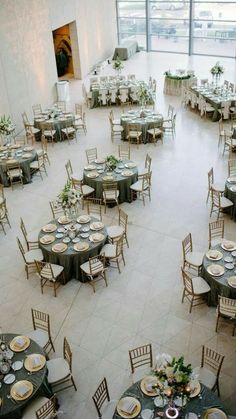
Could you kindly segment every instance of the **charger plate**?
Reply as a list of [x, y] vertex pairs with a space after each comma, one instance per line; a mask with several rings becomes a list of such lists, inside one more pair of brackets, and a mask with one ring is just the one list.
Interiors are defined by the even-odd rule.
[[[10, 394], [13, 399], [17, 401], [21, 401], [25, 400], [30, 397], [33, 392], [33, 385], [30, 381], [24, 380], [16, 382], [11, 388], [10, 393]], [[24, 385], [28, 387], [28, 391], [24, 396], [20, 396], [17, 392], [21, 385]]]
[[[17, 336], [13, 338], [9, 345], [10, 349], [14, 352], [21, 352], [28, 348], [30, 344], [30, 338], [27, 336]], [[19, 339], [19, 338], [24, 340], [25, 343], [21, 346], [18, 346], [17, 343], [17, 339]]]
[[[118, 401], [117, 408], [116, 408], [118, 413], [122, 418], [129, 419], [136, 418], [139, 414], [141, 410], [141, 405], [139, 401], [133, 397], [127, 397], [129, 396], [125, 397]], [[131, 414], [127, 413], [122, 410], [123, 404], [126, 400], [131, 402], [135, 402], [136, 406]]]

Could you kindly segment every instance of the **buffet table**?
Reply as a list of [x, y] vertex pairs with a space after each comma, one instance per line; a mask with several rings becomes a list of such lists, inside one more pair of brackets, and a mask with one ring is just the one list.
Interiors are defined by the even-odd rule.
[[[141, 381], [138, 381], [127, 389], [122, 396], [122, 398], [129, 397], [133, 399], [138, 401], [137, 405], [138, 409], [136, 414], [131, 415], [127, 415], [119, 414], [116, 409], [112, 419], [129, 418], [139, 418], [144, 417], [139, 415], [140, 412], [149, 409], [154, 414], [153, 418], [158, 418], [163, 416], [157, 414], [162, 411], [166, 406], [165, 401], [162, 406], [156, 406], [155, 397], [148, 395], [144, 394], [140, 387]], [[191, 398], [189, 402], [182, 409], [181, 416], [183, 417], [190, 412], [195, 413], [199, 418], [207, 409], [214, 408], [224, 410], [223, 404], [221, 402], [213, 392], [203, 385], [201, 385], [201, 390], [199, 394], [195, 397]], [[222, 412], [225, 418], [227, 419], [227, 416]], [[146, 417], [150, 417], [148, 413]]]
[[118, 57], [122, 60], [126, 60], [128, 59], [137, 52], [139, 51], [138, 42], [134, 40], [135, 41], [125, 41], [121, 44], [116, 47], [114, 52], [113, 59], [114, 60], [118, 58]]
[[95, 197], [103, 200], [103, 182], [108, 181], [113, 182], [111, 181], [117, 182], [119, 193], [119, 203], [126, 202], [131, 202], [131, 197], [130, 186], [137, 181], [138, 175], [138, 169], [135, 163], [127, 160], [120, 161], [116, 169], [112, 172], [107, 170], [105, 166], [105, 158], [104, 163], [96, 164], [94, 163], [85, 167], [84, 170], [84, 183], [90, 186], [95, 189]]
[[[236, 263], [236, 243], [231, 250], [227, 250], [223, 248], [221, 244], [217, 245], [213, 247], [213, 251], [217, 251], [219, 254], [217, 258], [213, 253], [214, 257], [215, 258], [211, 258], [211, 251], [208, 251], [203, 260], [202, 271], [202, 276], [208, 283], [211, 289], [209, 304], [216, 306], [218, 303], [218, 295], [230, 298], [236, 299], [236, 286], [229, 285], [230, 277], [235, 276], [235, 268], [234, 263]], [[215, 271], [210, 268], [211, 265], [218, 267], [221, 271], [218, 275], [216, 271]], [[227, 262], [227, 260], [230, 261], [232, 262]], [[226, 257], [226, 261], [224, 260]]]
[[[45, 355], [43, 349], [35, 342], [26, 337], [29, 344], [26, 348], [24, 345], [21, 351], [19, 347], [15, 346], [16, 350], [11, 347], [13, 356], [12, 357], [12, 368], [9, 372], [8, 377], [11, 373], [13, 375], [12, 379], [8, 378], [9, 384], [5, 384], [6, 377], [1, 379], [0, 401], [1, 399], [0, 408], [0, 419], [18, 419], [22, 418], [23, 409], [33, 401], [36, 397], [43, 396], [48, 398], [52, 397], [53, 394], [47, 380], [47, 369]], [[31, 370], [31, 373], [27, 368], [27, 360], [33, 354], [39, 354], [42, 358], [42, 365], [40, 369], [35, 368], [35, 371]], [[29, 396], [15, 399], [15, 391], [16, 385], [20, 386], [22, 380], [26, 380], [30, 389]], [[10, 344], [14, 338], [16, 339], [17, 334], [5, 334], [0, 337], [8, 344]]]
[[122, 140], [126, 140], [128, 133], [128, 126], [130, 123], [139, 124], [142, 132], [142, 140], [143, 144], [148, 142], [148, 135], [147, 131], [152, 128], [153, 128], [154, 125], [159, 128], [162, 128], [163, 122], [163, 116], [160, 114], [156, 114], [156, 113], [146, 109], [142, 112], [144, 113], [144, 117], [140, 117], [140, 115], [141, 111], [128, 111], [127, 114], [122, 114], [120, 122], [123, 127], [124, 127], [124, 131], [122, 133]]
[[[42, 228], [39, 234], [39, 246], [43, 252], [44, 258], [47, 262], [57, 264], [64, 267], [64, 277], [66, 283], [73, 278], [85, 283], [88, 280], [85, 274], [81, 271], [80, 267], [83, 263], [87, 262], [89, 258], [98, 255], [106, 241], [107, 237], [106, 227], [104, 225], [99, 231], [93, 228], [92, 223], [99, 221], [94, 217], [83, 215], [73, 221], [77, 230], [76, 232], [76, 236], [72, 241], [68, 236], [68, 228], [71, 224], [71, 219], [65, 216], [61, 217], [57, 220], [53, 220], [48, 224]], [[102, 234], [103, 238], [97, 242], [93, 242], [91, 239], [91, 235], [95, 234], [97, 231]], [[44, 240], [43, 237], [50, 235], [52, 240]], [[65, 246], [62, 246], [61, 250], [57, 248], [59, 244]]]
[[22, 170], [23, 174], [23, 183], [31, 183], [31, 176], [30, 163], [37, 159], [37, 152], [33, 147], [29, 146], [24, 146], [22, 147], [17, 145], [13, 145], [9, 147], [0, 147], [0, 177], [1, 183], [5, 186], [9, 186], [10, 183], [7, 176], [7, 164], [15, 164], [13, 163], [19, 164]]

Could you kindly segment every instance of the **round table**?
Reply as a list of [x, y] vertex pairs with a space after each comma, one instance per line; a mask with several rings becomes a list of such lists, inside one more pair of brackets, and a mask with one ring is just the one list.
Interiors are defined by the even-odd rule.
[[57, 117], [48, 119], [48, 115], [47, 115], [40, 117], [36, 117], [34, 120], [34, 126], [39, 129], [42, 130], [43, 127], [45, 123], [51, 123], [53, 127], [52, 129], [56, 130], [56, 135], [55, 133], [54, 141], [62, 141], [63, 139], [61, 132], [61, 129], [65, 128], [68, 126], [73, 126], [74, 124], [75, 118], [73, 114], [64, 114]]
[[236, 184], [234, 183], [232, 183], [227, 180], [225, 186], [225, 197], [229, 199], [234, 203], [233, 210], [233, 214], [232, 214], [235, 221], [236, 221]]
[[197, 79], [195, 76], [187, 75], [188, 74], [181, 75], [169, 74], [165, 76], [164, 85], [164, 90], [163, 90], [165, 94], [172, 95], [180, 96], [183, 92], [183, 88], [189, 89], [192, 86], [197, 84]]
[[[16, 378], [15, 382], [11, 385], [5, 384], [2, 379], [1, 382], [2, 386], [0, 391], [0, 395], [2, 399], [2, 404], [0, 408], [0, 419], [18, 419], [22, 418], [22, 413], [24, 408], [32, 402], [36, 397], [43, 396], [48, 398], [52, 397], [53, 393], [48, 383], [47, 378], [47, 369], [46, 364], [42, 369], [37, 372], [31, 373], [33, 374], [28, 374], [27, 370], [23, 366], [20, 370], [16, 371], [11, 370], [10, 373], [14, 373]], [[32, 382], [34, 387], [33, 392], [30, 397], [25, 400], [21, 401], [15, 401], [7, 397], [10, 393], [10, 389], [14, 383], [20, 380], [26, 380]], [[43, 350], [37, 343], [30, 339], [30, 346], [24, 351], [18, 352], [14, 352], [14, 357], [13, 355], [12, 362], [22, 360], [23, 362], [27, 355], [34, 354], [41, 354], [45, 356], [45, 354]], [[19, 335], [13, 334], [5, 334], [1, 336], [8, 345], [14, 337]]]
[[[129, 165], [129, 163], [134, 163], [129, 160], [123, 160], [119, 162], [116, 170], [112, 172], [112, 179], [109, 180], [117, 182], [119, 193], [119, 203], [126, 202], [131, 202], [131, 197], [130, 186], [137, 181], [138, 175], [138, 170], [137, 166], [130, 168], [125, 167], [125, 165]], [[109, 173], [106, 169], [105, 164], [98, 164], [92, 163], [92, 167], [95, 169], [89, 170], [84, 169], [84, 175], [83, 177], [84, 183], [90, 186], [95, 189], [95, 196], [99, 199], [103, 199], [103, 183], [106, 179], [103, 178]], [[101, 174], [97, 173], [98, 176], [94, 178], [90, 177], [92, 172], [96, 172], [97, 168], [99, 171], [100, 169], [105, 171]], [[124, 170], [129, 170], [134, 173], [130, 176], [123, 176], [121, 173]], [[119, 170], [119, 166], [122, 167], [124, 168], [120, 169]], [[117, 173], [116, 171], [117, 169], [120, 173]]]
[[10, 184], [9, 180], [7, 176], [7, 164], [14, 163], [12, 162], [19, 163], [21, 169], [23, 173], [23, 183], [31, 183], [31, 176], [30, 163], [37, 159], [37, 154], [36, 150], [32, 147], [28, 146], [23, 146], [13, 145], [9, 147], [0, 147], [0, 175], [1, 183], [5, 186], [9, 186]]
[[[105, 226], [98, 232], [103, 234], [105, 239], [100, 242], [96, 243], [91, 242], [89, 238], [83, 239], [80, 235], [82, 227], [89, 227], [91, 222], [98, 221], [95, 217], [90, 217], [90, 221], [81, 225], [80, 228], [78, 224], [78, 231], [77, 236], [80, 237], [80, 241], [83, 242], [89, 243], [89, 250], [79, 252], [73, 249], [74, 243], [70, 242], [68, 246], [67, 250], [62, 253], [56, 253], [52, 250], [52, 246], [58, 243], [62, 242], [63, 238], [57, 239], [52, 243], [47, 245], [40, 242], [41, 237], [46, 234], [51, 234], [55, 236], [57, 233], [57, 231], [50, 233], [46, 233], [41, 230], [39, 234], [39, 246], [42, 250], [45, 261], [52, 263], [57, 264], [64, 267], [64, 278], [66, 283], [73, 278], [75, 278], [82, 282], [87, 282], [88, 280], [85, 274], [81, 271], [80, 266], [84, 263], [90, 258], [99, 254], [102, 248], [106, 241], [107, 237], [107, 231]], [[56, 220], [52, 220], [49, 224], [54, 224], [59, 228], [65, 227], [66, 225], [61, 224]], [[96, 233], [90, 230], [89, 234]], [[66, 233], [62, 236], [65, 237]]]
[[[229, 277], [235, 275], [236, 269], [231, 270], [225, 269], [225, 273], [221, 276], [217, 277], [212, 275], [207, 271], [207, 267], [212, 264], [215, 264], [223, 266], [226, 262], [223, 261], [226, 256], [231, 256], [231, 252], [223, 250], [220, 244], [213, 247], [212, 249], [220, 251], [223, 255], [222, 259], [218, 261], [210, 260], [205, 255], [203, 259], [202, 272], [203, 277], [208, 283], [211, 289], [210, 295], [210, 299], [209, 304], [216, 306], [218, 303], [218, 295], [230, 298], [236, 298], [236, 288], [231, 287], [228, 283], [227, 280]], [[234, 258], [235, 263], [236, 262], [236, 258]]]
[[145, 116], [144, 117], [140, 117], [141, 112], [140, 110], [138, 111], [128, 111], [127, 114], [122, 114], [120, 122], [124, 129], [123, 133], [122, 134], [122, 140], [126, 140], [128, 133], [128, 126], [130, 123], [135, 124], [139, 124], [141, 128], [142, 134], [142, 142], [147, 144], [148, 140], [148, 136], [147, 131], [155, 126], [161, 128], [163, 124], [163, 116], [160, 114], [155, 114], [157, 113], [150, 111], [152, 110], [145, 110], [143, 111]]
[[[197, 396], [191, 399], [190, 400], [183, 409], [182, 418], [187, 412], [192, 412], [198, 415], [202, 413], [209, 408], [214, 407], [224, 410], [223, 404], [221, 402], [216, 396], [213, 392], [203, 385], [201, 385], [201, 399]], [[155, 413], [159, 411], [163, 410], [163, 408], [157, 408], [154, 404], [154, 398], [146, 395], [141, 391], [140, 384], [141, 380], [140, 380], [127, 389], [122, 396], [122, 398], [126, 396], [136, 397], [141, 404], [142, 410], [147, 409], [154, 410]], [[113, 419], [118, 419], [123, 417], [118, 414], [116, 410], [113, 416]], [[157, 415], [153, 417], [158, 417]]]

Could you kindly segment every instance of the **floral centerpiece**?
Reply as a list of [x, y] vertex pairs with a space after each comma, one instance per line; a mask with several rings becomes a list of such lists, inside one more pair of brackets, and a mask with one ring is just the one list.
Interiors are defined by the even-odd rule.
[[193, 379], [192, 372], [192, 368], [190, 364], [185, 365], [183, 356], [179, 358], [171, 357], [169, 354], [163, 353], [157, 355], [156, 360], [156, 364], [154, 369], [154, 373], [158, 379], [158, 383], [157, 385], [160, 391], [160, 394], [173, 400], [174, 397], [189, 397], [192, 389], [191, 382]]
[[114, 171], [116, 168], [119, 162], [119, 160], [113, 155], [111, 155], [107, 157], [105, 162], [106, 166], [106, 169], [109, 171]]
[[52, 119], [56, 118], [62, 114], [62, 112], [55, 104], [51, 109], [49, 114], [48, 115], [49, 118]]
[[116, 70], [119, 75], [121, 71], [124, 67], [124, 66], [120, 57], [118, 55], [115, 61], [114, 59], [113, 66], [113, 70], [114, 68], [115, 72]]
[[141, 106], [143, 107], [152, 100], [151, 95], [151, 94], [146, 83], [142, 82], [139, 86], [137, 92], [138, 99]]
[[217, 63], [210, 69], [210, 71], [212, 75], [212, 76], [219, 77], [224, 73], [224, 69], [222, 65], [221, 66], [219, 62], [215, 62]]
[[3, 135], [9, 135], [14, 129], [14, 125], [12, 123], [10, 116], [8, 116], [2, 115], [0, 119], [0, 134]]
[[184, 74], [184, 73], [177, 75], [179, 74], [172, 74], [170, 70], [164, 72], [164, 75], [168, 78], [176, 80], [186, 80], [191, 78], [191, 74]]
[[59, 200], [63, 208], [69, 212], [71, 212], [76, 209], [80, 199], [80, 193], [72, 187], [72, 183], [69, 179], [60, 193], [58, 197], [59, 197]]

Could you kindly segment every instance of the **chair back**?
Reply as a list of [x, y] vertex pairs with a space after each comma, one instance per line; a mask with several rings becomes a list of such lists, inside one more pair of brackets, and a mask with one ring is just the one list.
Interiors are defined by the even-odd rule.
[[0, 182], [0, 195], [3, 200], [5, 200], [4, 189], [3, 183], [2, 185]]
[[228, 176], [231, 176], [233, 173], [235, 176], [236, 172], [236, 159], [230, 159], [228, 162]]
[[32, 321], [34, 330], [39, 329], [46, 331], [50, 334], [50, 319], [49, 314], [48, 314], [32, 308], [31, 311], [32, 317]]
[[185, 260], [185, 258], [187, 254], [187, 253], [192, 252], [192, 237], [191, 233], [189, 233], [182, 242], [182, 246], [184, 258]]
[[29, 120], [27, 115], [25, 111], [22, 113], [22, 117], [24, 125], [27, 124], [29, 124]]
[[109, 199], [110, 192], [113, 192], [113, 196], [117, 199], [118, 198], [117, 189], [117, 182], [111, 181], [113, 182], [107, 181], [106, 181], [102, 183], [104, 194], [107, 199]]
[[221, 206], [221, 199], [220, 192], [215, 190], [212, 187], [211, 189], [212, 205], [218, 208], [222, 207]]
[[184, 285], [184, 287], [186, 290], [188, 294], [194, 295], [194, 291], [193, 287], [192, 280], [191, 276], [182, 268], [181, 267], [183, 281]]
[[106, 378], [105, 377], [99, 385], [96, 391], [92, 397], [93, 400], [99, 417], [101, 419], [102, 417], [101, 408], [106, 400], [109, 401], [110, 401], [110, 399], [107, 382]]
[[83, 106], [80, 104], [75, 104], [75, 113], [76, 115], [80, 115], [82, 117], [83, 110]]
[[[90, 275], [93, 276], [99, 274], [99, 273], [104, 271], [105, 265], [105, 259], [104, 254], [96, 256], [89, 258], [89, 265]], [[101, 262], [103, 266], [102, 268], [101, 266]]]
[[201, 367], [207, 366], [209, 368], [215, 373], [218, 378], [220, 373], [220, 372], [224, 358], [224, 356], [209, 348], [203, 345], [202, 350]]
[[55, 200], [56, 201], [49, 201], [50, 206], [53, 216], [54, 219], [61, 216], [61, 215], [65, 215], [65, 211], [62, 205], [59, 201]]
[[66, 170], [67, 174], [69, 180], [71, 180], [71, 176], [73, 172], [71, 162], [69, 159], [65, 165]]
[[48, 262], [44, 262], [35, 260], [35, 264], [36, 266], [37, 272], [41, 278], [46, 280], [49, 281], [55, 282], [56, 280], [54, 276], [51, 264]]
[[55, 418], [56, 416], [56, 395], [54, 395], [45, 403], [35, 412], [36, 414], [36, 419], [46, 419]]
[[23, 257], [25, 264], [26, 262], [25, 255], [25, 251], [21, 242], [19, 238], [17, 236], [17, 240], [18, 246]]
[[86, 155], [88, 164], [92, 163], [93, 162], [97, 159], [97, 148], [90, 148], [92, 149], [87, 149], [86, 151]]
[[66, 112], [66, 102], [64, 101], [57, 101], [55, 104], [59, 110], [60, 109], [62, 112]]
[[45, 137], [44, 133], [41, 137], [41, 146], [44, 153], [47, 153], [48, 149], [48, 142], [47, 137]]
[[124, 241], [123, 239], [123, 235], [115, 242], [116, 250], [116, 257], [118, 257], [122, 254], [123, 250], [123, 245]]
[[129, 97], [129, 92], [128, 88], [120, 88], [119, 91], [119, 98], [122, 104], [123, 103], [124, 103], [128, 101]]
[[[16, 162], [17, 163], [8, 163], [6, 164], [7, 172], [8, 175], [11, 175], [11, 171], [13, 170], [16, 171], [15, 174], [16, 176], [20, 176], [21, 175], [21, 171], [20, 164]], [[18, 175], [17, 173], [18, 170]]]
[[20, 227], [24, 237], [27, 243], [27, 231], [24, 223], [22, 218], [20, 218]]
[[123, 144], [119, 144], [121, 145], [118, 145], [118, 149], [119, 157], [122, 159], [126, 159], [130, 160], [130, 145]]
[[67, 362], [69, 366], [70, 372], [72, 372], [72, 352], [69, 344], [66, 338], [67, 337], [64, 337], [63, 346], [63, 354], [64, 358]]
[[99, 219], [102, 220], [102, 200], [97, 198], [86, 198], [85, 202], [87, 207], [87, 211], [89, 215], [92, 214], [99, 215]]
[[6, 203], [4, 202], [3, 201], [0, 205], [0, 220], [4, 220], [7, 214]]
[[224, 236], [224, 220], [218, 220], [209, 223], [209, 246], [211, 245], [212, 239], [217, 238], [223, 238]]
[[35, 104], [37, 105], [33, 105], [32, 108], [34, 116], [38, 116], [37, 115], [42, 113], [42, 109], [41, 104]]
[[145, 163], [145, 167], [148, 171], [149, 172], [150, 172], [152, 159], [149, 155], [150, 154], [146, 154]]
[[145, 174], [140, 176], [140, 177], [142, 180], [142, 191], [145, 191], [149, 189], [151, 185], [151, 179], [152, 173], [151, 171]]
[[128, 129], [128, 138], [132, 132], [132, 138], [137, 137], [137, 141], [139, 138], [139, 133], [141, 130], [141, 125], [136, 123], [129, 123], [127, 127]]
[[151, 344], [147, 344], [142, 346], [141, 346], [131, 350], [129, 350], [129, 356], [131, 368], [131, 372], [134, 373], [135, 369], [148, 364], [152, 367], [153, 360], [152, 353], [152, 346]]
[[128, 215], [121, 209], [119, 209], [119, 225], [123, 227], [126, 233], [127, 229], [128, 219]]
[[72, 180], [72, 184], [73, 188], [81, 194], [82, 197], [83, 195], [83, 190], [82, 186], [83, 184], [82, 180], [76, 179], [73, 178]]
[[212, 185], [214, 182], [214, 176], [213, 169], [212, 167], [208, 173], [208, 190], [211, 190]]
[[236, 316], [236, 299], [233, 299], [221, 296], [220, 294], [218, 297], [218, 312], [224, 316], [230, 317], [230, 318], [234, 319]]

